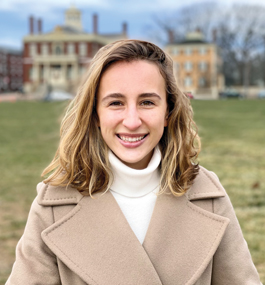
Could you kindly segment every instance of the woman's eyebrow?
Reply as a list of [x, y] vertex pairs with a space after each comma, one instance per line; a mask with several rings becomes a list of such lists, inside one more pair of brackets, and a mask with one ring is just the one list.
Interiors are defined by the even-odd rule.
[[122, 94], [120, 93], [112, 93], [110, 94], [109, 94], [103, 98], [102, 97], [102, 102], [106, 101], [106, 100], [114, 98], [114, 99], [118, 99], [126, 97]]
[[140, 98], [146, 98], [155, 97], [160, 100], [162, 100], [160, 96], [158, 94], [151, 92], [153, 93], [144, 93], [139, 95]]

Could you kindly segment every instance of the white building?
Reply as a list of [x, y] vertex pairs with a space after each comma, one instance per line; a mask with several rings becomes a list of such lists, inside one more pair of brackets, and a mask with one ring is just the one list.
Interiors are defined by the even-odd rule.
[[35, 19], [31, 16], [29, 20], [30, 26], [29, 35], [25, 36], [23, 40], [24, 44], [24, 57], [23, 61], [24, 83], [24, 92], [33, 92], [46, 89], [63, 90], [70, 92], [74, 92], [91, 59], [98, 50], [103, 46], [113, 41], [121, 39], [127, 38], [127, 24], [123, 23], [121, 33], [113, 34], [98, 34], [98, 16], [93, 14], [93, 33], [88, 33], [84, 31], [81, 18], [81, 11], [72, 7], [65, 12], [65, 24], [61, 26], [56, 26], [52, 32], [46, 33], [42, 33], [42, 22], [39, 18], [37, 22], [37, 33], [34, 33], [35, 23]]

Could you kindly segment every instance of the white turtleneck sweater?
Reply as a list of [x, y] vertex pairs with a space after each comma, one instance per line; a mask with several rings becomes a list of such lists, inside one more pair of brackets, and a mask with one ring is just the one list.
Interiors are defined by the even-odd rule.
[[160, 178], [160, 172], [158, 168], [161, 160], [161, 154], [159, 148], [156, 147], [153, 155], [146, 169], [139, 170], [133, 169], [125, 165], [110, 151], [109, 154], [109, 159], [114, 178], [110, 187], [110, 191], [116, 200], [131, 228], [142, 245], [151, 219], [157, 196], [155, 193], [159, 192]]

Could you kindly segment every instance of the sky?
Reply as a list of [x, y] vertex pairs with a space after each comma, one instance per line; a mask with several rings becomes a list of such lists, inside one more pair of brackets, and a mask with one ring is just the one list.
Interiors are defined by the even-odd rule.
[[[82, 11], [82, 21], [85, 32], [92, 32], [92, 15], [96, 13], [98, 14], [99, 33], [117, 33], [121, 32], [123, 22], [127, 22], [128, 26], [128, 34], [129, 38], [152, 40], [150, 31], [155, 25], [154, 18], [165, 15], [169, 15], [182, 6], [183, 2], [187, 5], [197, 4], [202, 2], [199, 0], [187, 0], [183, 1], [177, 0], [100, 0], [43, 0], [38, 2], [35, 0], [0, 0], [0, 47], [4, 46], [18, 49], [22, 48], [23, 37], [29, 33], [29, 16], [32, 15], [36, 18], [41, 18], [43, 22], [43, 32], [49, 32], [53, 30], [55, 26], [64, 24], [64, 11], [73, 5]], [[257, 4], [265, 6], [265, 0], [213, 0], [208, 2], [220, 2], [224, 5], [231, 5], [231, 3], [240, 3]]]

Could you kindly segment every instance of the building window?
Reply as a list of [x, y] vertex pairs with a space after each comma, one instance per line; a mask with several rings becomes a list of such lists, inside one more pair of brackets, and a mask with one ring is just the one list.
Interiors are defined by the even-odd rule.
[[55, 49], [55, 54], [57, 55], [61, 55], [62, 54], [62, 50], [60, 46], [56, 46]]
[[185, 76], [184, 85], [186, 87], [190, 87], [192, 84], [192, 78], [188, 76], [186, 78]]
[[203, 61], [202, 60], [199, 64], [199, 70], [202, 71], [206, 71], [207, 69], [207, 63]]
[[86, 43], [80, 43], [79, 46], [79, 55], [82, 56], [86, 56], [87, 54], [87, 47]]
[[45, 70], [43, 65], [41, 66], [40, 67], [40, 79], [43, 80], [45, 76]]
[[29, 55], [31, 56], [35, 56], [37, 53], [37, 48], [36, 44], [32, 43], [31, 45], [30, 43], [29, 50]]
[[204, 77], [200, 77], [202, 78], [199, 78], [199, 86], [201, 87], [205, 87], [206, 83], [206, 81]]
[[172, 55], [174, 55], [174, 56], [179, 54], [179, 51], [177, 47], [176, 47], [172, 48], [172, 49], [171, 53], [172, 51]]
[[206, 47], [200, 47], [199, 52], [201, 55], [205, 55], [207, 52], [207, 51]]
[[185, 64], [185, 70], [187, 71], [191, 71], [192, 69], [192, 63], [190, 61], [186, 61]]
[[68, 65], [67, 68], [67, 79], [72, 79], [73, 75], [73, 72], [72, 65]]
[[85, 74], [86, 70], [86, 66], [82, 65], [79, 67], [79, 74], [81, 75]]
[[6, 64], [2, 64], [1, 70], [3, 74], [7, 74], [7, 65]]
[[44, 55], [48, 55], [48, 45], [46, 44], [42, 44], [41, 47], [41, 54]]
[[33, 70], [32, 66], [29, 70], [29, 79], [32, 80], [33, 80]]
[[75, 47], [73, 43], [68, 43], [67, 48], [67, 53], [70, 54], [75, 54]]
[[188, 46], [185, 50], [185, 54], [187, 55], [191, 55], [192, 53], [192, 49], [189, 47]]
[[10, 58], [10, 63], [12, 64], [16, 64], [16, 58], [12, 56]]
[[13, 75], [14, 75], [18, 72], [17, 71], [16, 67], [12, 66], [10, 69], [10, 73]]

